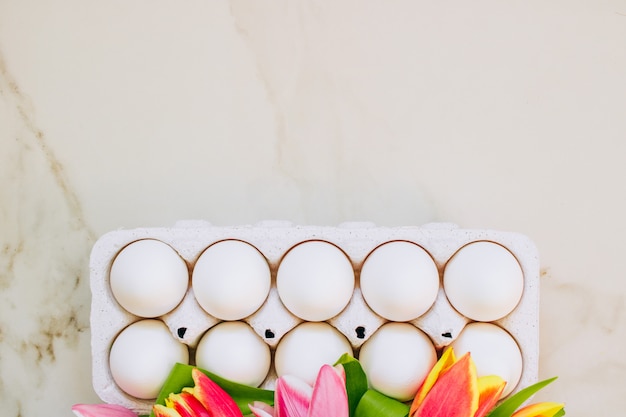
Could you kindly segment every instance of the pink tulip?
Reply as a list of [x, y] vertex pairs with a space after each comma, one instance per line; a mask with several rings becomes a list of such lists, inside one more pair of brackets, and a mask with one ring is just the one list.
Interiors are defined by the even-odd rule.
[[130, 410], [122, 406], [111, 404], [77, 404], [72, 406], [72, 410], [76, 416], [81, 417], [137, 417], [137, 414]]
[[348, 417], [349, 413], [347, 394], [345, 384], [345, 374], [342, 366], [334, 368], [329, 365], [323, 365], [319, 372], [313, 388], [298, 378], [286, 375], [279, 378], [276, 383], [275, 398], [275, 406], [271, 407], [260, 403], [250, 404], [250, 409], [256, 417]]

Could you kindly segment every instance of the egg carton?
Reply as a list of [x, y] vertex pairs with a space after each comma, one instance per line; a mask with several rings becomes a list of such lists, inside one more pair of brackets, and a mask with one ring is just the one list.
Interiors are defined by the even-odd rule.
[[[368, 222], [355, 222], [343, 223], [335, 227], [295, 225], [286, 221], [266, 221], [251, 225], [218, 227], [204, 221], [180, 221], [173, 227], [118, 230], [103, 235], [94, 245], [90, 259], [90, 280], [92, 295], [91, 317], [93, 384], [96, 394], [105, 402], [123, 405], [140, 413], [149, 413], [154, 400], [139, 399], [127, 394], [116, 385], [109, 367], [109, 355], [112, 344], [119, 333], [129, 325], [143, 319], [126, 311], [116, 300], [111, 289], [109, 275], [112, 263], [118, 253], [130, 243], [144, 239], [155, 239], [170, 245], [186, 261], [190, 274], [198, 258], [206, 248], [219, 241], [232, 239], [244, 241], [258, 249], [268, 262], [271, 273], [271, 288], [264, 304], [255, 312], [244, 319], [273, 351], [283, 336], [303, 321], [291, 313], [282, 303], [276, 288], [276, 273], [281, 260], [290, 249], [300, 243], [312, 240], [326, 241], [339, 247], [349, 258], [355, 273], [355, 289], [347, 306], [337, 315], [326, 321], [346, 337], [357, 355], [359, 348], [384, 324], [390, 321], [376, 314], [365, 301], [359, 288], [359, 274], [366, 257], [381, 244], [393, 241], [413, 242], [427, 251], [436, 264], [440, 279], [439, 291], [435, 302], [428, 311], [416, 319], [408, 321], [427, 334], [439, 352], [453, 342], [467, 324], [473, 321], [459, 313], [448, 300], [441, 284], [443, 269], [450, 258], [462, 247], [472, 242], [485, 241], [497, 243], [509, 250], [519, 262], [523, 275], [523, 293], [515, 308], [507, 315], [492, 322], [504, 329], [514, 338], [520, 348], [523, 366], [520, 380], [515, 391], [536, 382], [538, 375], [538, 354], [539, 260], [536, 247], [526, 236], [515, 233], [490, 230], [462, 229], [451, 223], [432, 223], [417, 227], [380, 227]], [[174, 310], [157, 318], [166, 324], [172, 336], [193, 350], [202, 336], [211, 328], [222, 321], [203, 310], [194, 297], [190, 282], [186, 295]], [[263, 385], [271, 388], [276, 377], [273, 367]]]

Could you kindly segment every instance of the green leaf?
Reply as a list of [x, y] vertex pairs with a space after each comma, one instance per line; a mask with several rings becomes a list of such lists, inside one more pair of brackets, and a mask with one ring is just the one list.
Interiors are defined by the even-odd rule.
[[370, 389], [362, 396], [356, 408], [355, 417], [407, 417], [410, 409], [409, 406], [401, 402], [386, 396], [376, 391]]
[[538, 382], [521, 390], [504, 401], [490, 412], [487, 417], [509, 417], [528, 399], [537, 392], [558, 378], [554, 377], [549, 379]]
[[348, 399], [350, 417], [354, 417], [357, 406], [361, 398], [368, 389], [368, 384], [366, 375], [361, 366], [358, 360], [347, 354], [343, 354], [335, 364], [341, 364], [344, 369], [346, 377], [346, 387]]
[[[237, 404], [244, 415], [251, 413], [247, 405], [255, 401], [261, 401], [273, 406], [274, 398], [274, 392], [237, 383], [228, 380], [211, 373], [205, 370], [198, 368], [229, 394]], [[177, 363], [173, 368], [163, 386], [155, 403], [163, 405], [170, 393], [180, 393], [184, 387], [194, 387], [192, 375], [193, 366]], [[154, 417], [153, 411], [149, 417]]]

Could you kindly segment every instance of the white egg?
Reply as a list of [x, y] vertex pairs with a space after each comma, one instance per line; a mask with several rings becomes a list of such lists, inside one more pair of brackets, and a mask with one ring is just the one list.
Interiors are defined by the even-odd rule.
[[502, 328], [492, 323], [480, 323], [476, 322], [466, 326], [455, 341], [451, 345], [457, 357], [469, 352], [475, 363], [478, 376], [497, 375], [503, 378], [507, 383], [501, 396], [503, 398], [513, 391], [521, 378], [523, 363], [520, 348], [512, 336]]
[[166, 325], [159, 320], [147, 319], [132, 324], [124, 329], [115, 339], [110, 350], [109, 363], [111, 374], [115, 382], [123, 391], [132, 396], [143, 399], [155, 399], [173, 367], [177, 362], [187, 364], [189, 360], [188, 348], [173, 338]]
[[288, 251], [281, 261], [277, 273], [277, 288], [280, 299], [288, 310], [295, 315], [305, 320], [312, 321], [322, 321], [332, 318], [343, 310], [351, 299], [355, 284], [354, 271], [350, 261], [343, 251], [334, 245], [324, 241], [308, 241], [299, 244]]
[[195, 355], [196, 365], [201, 368], [233, 381], [250, 386], [257, 387], [264, 381], [269, 371], [271, 360], [270, 348], [255, 332], [249, 325], [243, 322], [234, 321], [232, 322], [223, 322], [210, 329], [202, 338], [197, 347]]
[[352, 348], [346, 337], [330, 325], [324, 322], [306, 322], [297, 326], [285, 335], [280, 341], [275, 352], [275, 369], [278, 376], [291, 375], [302, 379], [311, 385], [314, 383], [320, 368], [325, 364], [334, 364], [344, 353], [353, 354]]
[[430, 370], [437, 361], [437, 354], [433, 344], [426, 334], [411, 324], [405, 323], [387, 323], [377, 330], [362, 346], [359, 355], [359, 360], [367, 376], [371, 387], [383, 394], [401, 401], [407, 401], [413, 398]]
[[492, 321], [500, 319], [510, 313], [516, 307], [520, 300], [523, 292], [524, 282], [523, 273], [517, 260], [510, 251], [496, 243], [482, 241], [468, 244], [455, 253], [445, 266], [443, 277], [444, 290], [448, 299], [455, 309], [470, 319], [477, 321]]
[[396, 241], [383, 244], [370, 253], [363, 264], [360, 276], [360, 286], [364, 299], [372, 310], [384, 318], [394, 321], [407, 321], [415, 319], [423, 314], [432, 306], [436, 299], [439, 287], [439, 274], [435, 263], [429, 254], [421, 247], [413, 243], [402, 241]]
[[252, 314], [263, 304], [269, 293], [271, 282], [270, 269], [266, 259], [253, 245], [237, 240], [224, 240], [216, 243], [207, 248], [201, 255], [194, 266], [192, 274], [192, 288], [197, 301], [204, 310], [216, 318], [223, 320], [240, 320]]
[[176, 307], [182, 300], [188, 288], [189, 282], [189, 272], [185, 262], [172, 247], [160, 241], [152, 239], [145, 239], [131, 243], [121, 250], [113, 261], [110, 272], [110, 284], [113, 295], [119, 304], [126, 310], [140, 317], [151, 318], [166, 314]]

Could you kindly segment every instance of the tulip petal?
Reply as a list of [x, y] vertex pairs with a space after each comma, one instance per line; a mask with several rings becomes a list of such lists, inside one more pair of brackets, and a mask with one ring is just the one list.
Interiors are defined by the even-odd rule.
[[348, 417], [349, 413], [348, 398], [345, 383], [345, 374], [342, 367], [334, 368], [329, 365], [323, 365], [318, 374], [313, 390], [310, 407], [308, 413], [308, 417], [326, 417], [330, 416], [337, 417]]
[[153, 407], [153, 411], [155, 416], [158, 417], [181, 417], [180, 415], [175, 409], [164, 406], [159, 404], [155, 404]]
[[440, 374], [453, 365], [456, 361], [456, 359], [452, 348], [447, 348], [431, 370], [418, 390], [410, 408], [409, 415], [412, 416], [422, 402], [437, 380], [439, 378]]
[[183, 392], [179, 394], [172, 393], [166, 400], [167, 407], [175, 409], [179, 413], [181, 417], [211, 417], [211, 415], [198, 399], [188, 392]]
[[[345, 385], [346, 377], [346, 373], [343, 365], [341, 364], [337, 364], [331, 367], [343, 382], [344, 386]], [[324, 367], [329, 366], [330, 368], [330, 365], [324, 365]], [[321, 373], [321, 368], [320, 371]]]
[[275, 417], [306, 417], [310, 406], [313, 392], [313, 388], [304, 381], [298, 378], [289, 375], [285, 375], [276, 380], [275, 403]]
[[249, 405], [249, 408], [253, 414], [257, 417], [275, 417], [275, 411], [273, 407], [265, 403], [259, 401], [255, 401], [254, 403]]
[[473, 417], [478, 407], [478, 392], [476, 372], [475, 366], [469, 354], [465, 354], [459, 360], [446, 370], [440, 374], [436, 382], [415, 412], [414, 417]]
[[552, 417], [556, 415], [564, 408], [564, 404], [560, 403], [550, 402], [542, 402], [529, 405], [520, 409], [513, 414], [512, 417]]
[[474, 416], [475, 417], [484, 417], [493, 408], [499, 399], [505, 387], [506, 383], [501, 377], [494, 375], [479, 377], [478, 380], [479, 401], [478, 408]]
[[137, 417], [137, 414], [130, 410], [122, 406], [113, 404], [75, 404], [71, 409], [77, 417]]
[[195, 384], [194, 388], [185, 388], [182, 392], [187, 392], [193, 395], [209, 413], [213, 417], [242, 417], [243, 415], [236, 403], [227, 393], [206, 375], [194, 367], [191, 374]]
[[354, 416], [356, 412], [356, 409], [362, 397], [368, 390], [368, 383], [366, 375], [359, 361], [351, 355], [344, 353], [336, 363], [336, 367], [340, 366], [343, 371], [348, 399], [350, 416]]

